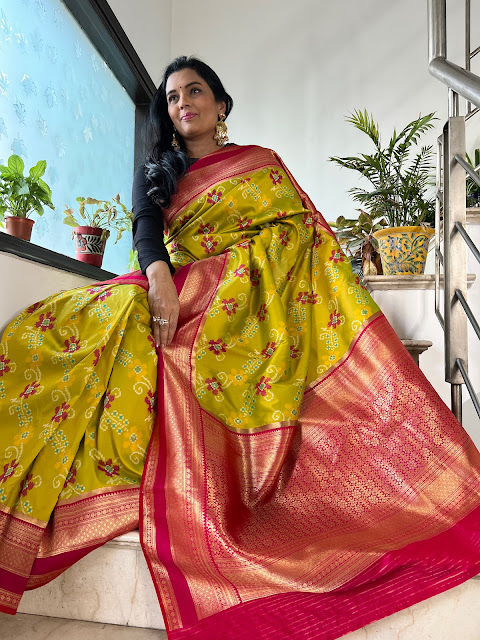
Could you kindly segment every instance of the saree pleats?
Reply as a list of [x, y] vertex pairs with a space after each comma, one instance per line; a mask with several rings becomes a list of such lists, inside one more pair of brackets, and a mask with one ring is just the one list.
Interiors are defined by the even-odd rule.
[[150, 329], [150, 320], [145, 290], [135, 285], [115, 283], [60, 293], [30, 307], [7, 327], [2, 344], [0, 388], [1, 395], [2, 459], [0, 465], [0, 518], [2, 529], [0, 564], [8, 584], [16, 585], [2, 606], [6, 609], [19, 600], [23, 589], [45, 584], [86, 553], [106, 541], [137, 526], [140, 484], [154, 416], [157, 359]]
[[[8, 426], [8, 444], [0, 470], [0, 514], [5, 518], [6, 542], [0, 545], [0, 569], [18, 581], [0, 593], [3, 610], [14, 611], [27, 580], [30, 588], [47, 582], [88, 550], [137, 525], [139, 502], [141, 542], [161, 605], [170, 638], [333, 639], [464, 581], [480, 570], [480, 453], [414, 363], [344, 256], [331, 230], [276, 155], [266, 148], [233, 146], [196, 161], [182, 181], [166, 215], [167, 239], [180, 300], [180, 318], [173, 343], [157, 354], [152, 344], [145, 278], [137, 274], [55, 296], [24, 312], [7, 330], [0, 350], [2, 423]], [[10, 550], [22, 543], [24, 558], [15, 564]]]

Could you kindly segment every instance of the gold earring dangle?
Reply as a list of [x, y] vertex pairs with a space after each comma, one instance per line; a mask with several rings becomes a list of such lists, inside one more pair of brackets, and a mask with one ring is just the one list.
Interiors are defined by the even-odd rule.
[[176, 130], [174, 127], [173, 135], [172, 139], [171, 146], [173, 150], [178, 151], [181, 149], [180, 144], [176, 135]]
[[227, 134], [228, 130], [226, 123], [224, 121], [226, 117], [225, 114], [219, 114], [219, 119], [216, 125], [216, 132], [214, 136], [214, 140], [216, 140], [218, 146], [222, 147], [226, 145], [229, 139]]

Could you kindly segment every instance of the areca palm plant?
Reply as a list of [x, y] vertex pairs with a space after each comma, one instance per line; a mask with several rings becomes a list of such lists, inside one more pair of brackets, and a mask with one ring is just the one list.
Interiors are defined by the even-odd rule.
[[428, 190], [433, 184], [433, 154], [432, 145], [424, 146], [412, 157], [412, 152], [423, 134], [434, 127], [434, 113], [419, 117], [406, 125], [398, 134], [395, 128], [387, 146], [382, 148], [379, 126], [366, 110], [355, 110], [346, 120], [369, 137], [374, 146], [374, 153], [345, 157], [333, 156], [328, 159], [343, 167], [356, 171], [369, 180], [373, 188], [369, 190], [356, 187], [349, 190], [354, 200], [359, 202], [376, 217], [384, 216], [390, 227], [430, 224], [434, 224], [435, 196], [428, 196]]

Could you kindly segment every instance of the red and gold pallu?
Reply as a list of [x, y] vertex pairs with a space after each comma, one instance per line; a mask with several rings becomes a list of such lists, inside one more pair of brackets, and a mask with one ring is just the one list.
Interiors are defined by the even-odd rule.
[[471, 441], [416, 366], [350, 267], [328, 226], [274, 152], [262, 148], [232, 146], [197, 161], [183, 179], [166, 217], [168, 240], [181, 306], [178, 330], [170, 347], [156, 354], [152, 344], [145, 278], [137, 274], [54, 296], [25, 311], [7, 329], [0, 350], [0, 387], [3, 460], [0, 464], [0, 506], [4, 535], [0, 548], [0, 599], [4, 611], [14, 612], [23, 589], [46, 583], [83, 555], [112, 537], [137, 526], [139, 505], [141, 542], [162, 607], [170, 639], [333, 639], [458, 584], [480, 571], [480, 456]]

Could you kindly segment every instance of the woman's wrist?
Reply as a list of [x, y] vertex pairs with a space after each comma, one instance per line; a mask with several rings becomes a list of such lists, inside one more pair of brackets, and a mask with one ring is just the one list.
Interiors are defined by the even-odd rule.
[[150, 284], [159, 281], [163, 281], [167, 279], [171, 279], [171, 273], [168, 265], [165, 261], [161, 260], [156, 261], [151, 263], [147, 268], [145, 272]]

